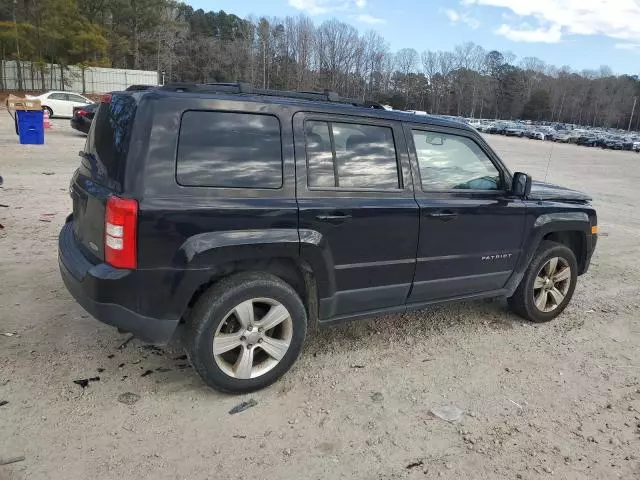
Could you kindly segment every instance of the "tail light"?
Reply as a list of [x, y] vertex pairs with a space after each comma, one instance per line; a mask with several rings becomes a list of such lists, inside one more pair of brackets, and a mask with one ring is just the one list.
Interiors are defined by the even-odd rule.
[[88, 114], [89, 113], [85, 110], [79, 110], [76, 112], [77, 116], [82, 117], [86, 117]]
[[112, 266], [118, 268], [134, 269], [137, 265], [137, 227], [138, 201], [131, 199], [123, 199], [115, 196], [111, 196], [107, 199], [105, 214], [105, 234], [104, 238], [105, 252], [105, 261]]

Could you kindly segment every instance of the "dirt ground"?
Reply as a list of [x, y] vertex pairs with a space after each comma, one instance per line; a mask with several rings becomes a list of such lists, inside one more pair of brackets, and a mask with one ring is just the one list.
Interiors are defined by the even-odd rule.
[[[487, 138], [513, 170], [524, 170], [543, 180], [551, 152], [548, 180], [593, 194], [603, 233], [589, 273], [580, 278], [573, 302], [557, 321], [541, 325], [528, 324], [506, 310], [502, 300], [450, 305], [419, 312], [357, 322], [319, 331], [309, 338], [300, 360], [285, 378], [266, 390], [245, 397], [221, 395], [207, 388], [188, 366], [178, 345], [152, 349], [135, 340], [118, 349], [127, 337], [89, 317], [70, 297], [58, 276], [57, 234], [71, 208], [67, 187], [85, 137], [71, 130], [66, 120], [55, 120], [44, 146], [19, 146], [6, 112], [0, 110], [0, 172], [5, 182], [0, 192], [0, 334], [0, 401], [9, 402], [0, 407], [0, 461], [23, 455], [25, 460], [0, 467], [0, 479], [286, 479], [355, 478], [359, 479], [432, 478], [459, 479], [577, 479], [640, 478], [640, 200], [640, 155], [495, 136]], [[453, 404], [466, 412], [459, 423], [451, 424], [430, 415], [431, 408]], [[232, 416], [229, 409], [252, 397], [258, 405]], [[117, 400], [126, 391], [140, 396], [131, 406]], [[83, 388], [73, 380], [100, 377]]]

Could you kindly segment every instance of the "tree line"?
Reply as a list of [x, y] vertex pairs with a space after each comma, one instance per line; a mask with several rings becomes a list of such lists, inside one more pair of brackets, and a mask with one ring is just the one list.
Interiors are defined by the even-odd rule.
[[[158, 70], [167, 82], [214, 82], [245, 81], [259, 87], [310, 91], [328, 89], [349, 97], [374, 100], [401, 109], [423, 110], [431, 113], [479, 118], [528, 119], [620, 128], [627, 128], [631, 119], [634, 130], [640, 126], [640, 114], [631, 118], [634, 98], [640, 94], [640, 81], [637, 75], [614, 75], [606, 65], [594, 70], [573, 71], [569, 66], [556, 67], [533, 57], [518, 58], [510, 52], [488, 51], [470, 42], [456, 46], [451, 52], [404, 48], [394, 53], [383, 37], [373, 30], [362, 34], [352, 26], [335, 19], [316, 24], [306, 16], [279, 18], [243, 18], [220, 11], [205, 11], [174, 0], [0, 0], [0, 54], [2, 60], [28, 60], [42, 66], [51, 64]], [[36, 74], [45, 75], [43, 66]]]

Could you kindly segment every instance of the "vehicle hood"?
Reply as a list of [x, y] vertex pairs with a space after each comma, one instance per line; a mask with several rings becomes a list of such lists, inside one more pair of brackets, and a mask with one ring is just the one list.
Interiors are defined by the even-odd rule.
[[593, 200], [590, 196], [581, 192], [545, 182], [533, 181], [529, 198], [535, 200], [540, 200], [579, 201], [584, 202]]

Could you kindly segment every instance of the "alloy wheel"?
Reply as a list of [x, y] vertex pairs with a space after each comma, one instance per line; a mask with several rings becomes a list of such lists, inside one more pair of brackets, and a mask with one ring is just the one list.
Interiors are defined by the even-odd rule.
[[536, 276], [533, 287], [534, 301], [536, 308], [542, 312], [548, 313], [553, 311], [561, 305], [568, 293], [571, 282], [571, 269], [567, 261], [561, 257], [553, 257], [545, 263]]
[[279, 302], [273, 299], [265, 298], [254, 298], [243, 302], [232, 309], [225, 317], [216, 330], [213, 340], [213, 353], [216, 364], [228, 376], [239, 379], [249, 379], [256, 378], [270, 371], [280, 362], [287, 352], [291, 343], [293, 332], [293, 322], [289, 311]]

